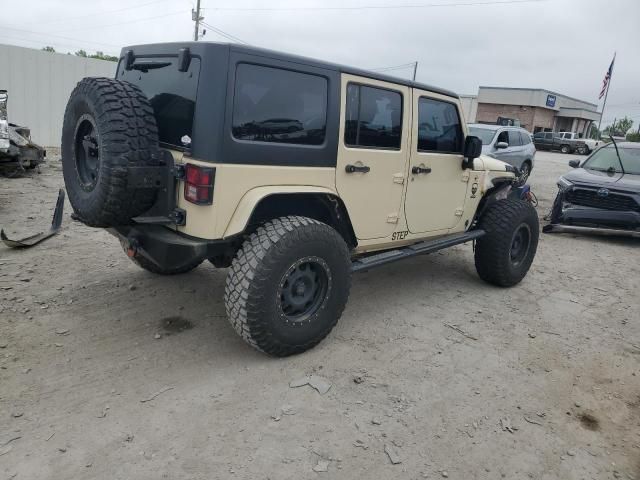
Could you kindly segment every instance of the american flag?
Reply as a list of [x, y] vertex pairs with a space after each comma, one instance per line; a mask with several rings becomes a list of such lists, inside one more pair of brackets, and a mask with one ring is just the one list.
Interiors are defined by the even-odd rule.
[[604, 96], [607, 90], [607, 88], [611, 78], [615, 60], [615, 53], [612, 61], [607, 72], [606, 73], [603, 82], [602, 88], [600, 93], [599, 98], [600, 99]]

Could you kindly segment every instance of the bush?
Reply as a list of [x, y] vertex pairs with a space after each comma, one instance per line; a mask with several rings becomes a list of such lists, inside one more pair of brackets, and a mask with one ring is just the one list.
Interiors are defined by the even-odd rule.
[[640, 142], [640, 133], [636, 132], [637, 133], [633, 133], [627, 134], [626, 139], [627, 141], [634, 142]]

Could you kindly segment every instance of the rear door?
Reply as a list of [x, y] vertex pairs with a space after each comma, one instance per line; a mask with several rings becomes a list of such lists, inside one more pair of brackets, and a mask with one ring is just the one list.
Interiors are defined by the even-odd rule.
[[409, 231], [415, 233], [439, 231], [454, 228], [460, 220], [463, 211], [468, 183], [463, 181], [462, 154], [465, 131], [457, 103], [448, 97], [429, 92], [413, 89], [413, 117], [410, 165], [405, 204], [405, 210]]
[[348, 210], [357, 239], [383, 238], [392, 235], [400, 218], [404, 183], [406, 179], [411, 111], [410, 88], [400, 85], [344, 74], [341, 83], [340, 135], [336, 171], [336, 187]]

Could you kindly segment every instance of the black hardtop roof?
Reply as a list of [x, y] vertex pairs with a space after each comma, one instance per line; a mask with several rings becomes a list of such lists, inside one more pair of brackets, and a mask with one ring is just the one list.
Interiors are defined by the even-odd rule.
[[146, 55], [177, 54], [180, 48], [188, 48], [193, 55], [203, 55], [207, 50], [225, 48], [234, 51], [252, 55], [267, 57], [272, 59], [316, 67], [388, 82], [429, 91], [454, 98], [459, 98], [457, 94], [448, 90], [413, 81], [382, 74], [375, 72], [310, 58], [246, 45], [212, 42], [178, 42], [136, 45], [124, 47], [121, 52], [121, 59], [128, 50], [133, 50], [134, 54], [138, 56]]

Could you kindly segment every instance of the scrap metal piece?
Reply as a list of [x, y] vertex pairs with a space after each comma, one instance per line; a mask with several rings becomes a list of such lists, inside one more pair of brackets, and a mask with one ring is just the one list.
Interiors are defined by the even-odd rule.
[[29, 248], [49, 238], [57, 233], [61, 226], [63, 214], [65, 195], [64, 189], [60, 189], [53, 216], [51, 227], [48, 232], [43, 232], [18, 240], [12, 240], [7, 237], [3, 229], [0, 232], [0, 238], [4, 244], [11, 248]]

